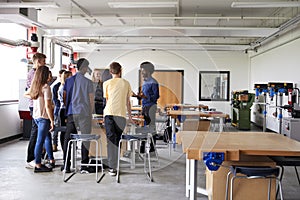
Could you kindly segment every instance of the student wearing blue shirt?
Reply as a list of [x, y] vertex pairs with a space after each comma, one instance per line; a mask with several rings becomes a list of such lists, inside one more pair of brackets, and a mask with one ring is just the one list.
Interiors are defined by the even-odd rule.
[[[142, 113], [144, 117], [145, 123], [145, 125], [147, 125], [154, 130], [156, 130], [156, 119], [157, 101], [160, 96], [159, 93], [159, 85], [156, 79], [153, 78], [152, 75], [154, 71], [154, 65], [150, 62], [147, 61], [140, 64], [141, 73], [144, 81], [142, 86], [142, 90], [140, 94], [135, 96], [141, 99], [142, 99]], [[150, 151], [153, 151], [153, 147], [152, 147]]]
[[141, 72], [144, 81], [142, 87], [142, 94], [141, 92], [140, 97], [142, 100], [142, 113], [143, 113], [146, 125], [150, 125], [148, 126], [151, 127], [155, 128], [157, 104], [157, 100], [159, 97], [159, 85], [156, 79], [153, 78], [152, 75], [154, 71], [154, 65], [150, 62], [144, 62], [140, 64]]

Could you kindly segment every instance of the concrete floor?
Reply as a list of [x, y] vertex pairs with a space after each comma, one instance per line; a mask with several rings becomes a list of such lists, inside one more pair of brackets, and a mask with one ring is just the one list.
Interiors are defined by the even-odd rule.
[[[25, 168], [26, 153], [28, 141], [15, 140], [0, 145], [0, 175], [1, 179], [0, 186], [0, 199], [6, 200], [17, 199], [72, 199], [97, 199], [112, 200], [116, 199], [129, 200], [159, 199], [170, 200], [188, 200], [185, 196], [185, 155], [182, 153], [180, 145], [172, 152], [170, 157], [168, 148], [158, 147], [161, 165], [153, 170], [154, 182], [149, 182], [142, 169], [131, 170], [127, 168], [123, 168], [120, 179], [122, 183], [116, 183], [115, 178], [110, 176], [107, 172], [100, 184], [95, 182], [95, 174], [77, 174], [66, 183], [62, 182], [62, 173], [59, 167], [55, 168], [53, 172], [36, 174], [33, 170]], [[293, 200], [300, 200], [300, 186], [297, 181], [293, 167], [286, 167], [285, 175], [283, 181], [284, 199]], [[201, 161], [199, 164], [199, 185], [203, 187], [205, 184], [204, 167]], [[57, 151], [55, 155], [58, 164], [62, 163], [61, 159], [62, 155], [61, 151]], [[197, 199], [205, 200], [208, 198], [199, 194]]]

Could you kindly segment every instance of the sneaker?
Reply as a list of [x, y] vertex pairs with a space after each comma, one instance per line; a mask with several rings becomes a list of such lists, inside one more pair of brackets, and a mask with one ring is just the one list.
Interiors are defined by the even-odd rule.
[[39, 168], [35, 167], [34, 170], [35, 173], [50, 172], [52, 171], [52, 168], [49, 168], [44, 165], [40, 165], [42, 166]]
[[84, 166], [82, 166], [80, 172], [82, 174], [96, 173], [95, 172], [95, 168]]
[[116, 176], [117, 172], [115, 169], [110, 168], [108, 171], [111, 176]]
[[25, 168], [32, 169], [36, 168], [35, 167], [35, 161], [34, 160], [30, 162], [27, 162]]
[[55, 166], [55, 162], [49, 162], [49, 163], [45, 165], [49, 168], [55, 168], [56, 164]]

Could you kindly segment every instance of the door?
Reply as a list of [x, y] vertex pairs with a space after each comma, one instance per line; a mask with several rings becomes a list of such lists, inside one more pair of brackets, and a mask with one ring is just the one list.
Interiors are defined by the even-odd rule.
[[[159, 85], [160, 97], [158, 100], [158, 107], [163, 108], [164, 108], [166, 104], [175, 104], [182, 103], [183, 101], [183, 83], [184, 71], [182, 70], [155, 70], [155, 71], [152, 76], [158, 81]], [[143, 83], [143, 81], [141, 75], [141, 71], [139, 71], [139, 86], [140, 90]]]

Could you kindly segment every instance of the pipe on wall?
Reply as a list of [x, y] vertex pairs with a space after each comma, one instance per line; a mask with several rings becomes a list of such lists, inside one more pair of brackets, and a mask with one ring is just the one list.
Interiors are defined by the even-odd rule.
[[0, 43], [3, 44], [4, 44], [16, 47], [17, 46], [31, 47], [31, 42], [24, 40], [12, 40], [0, 37]]

